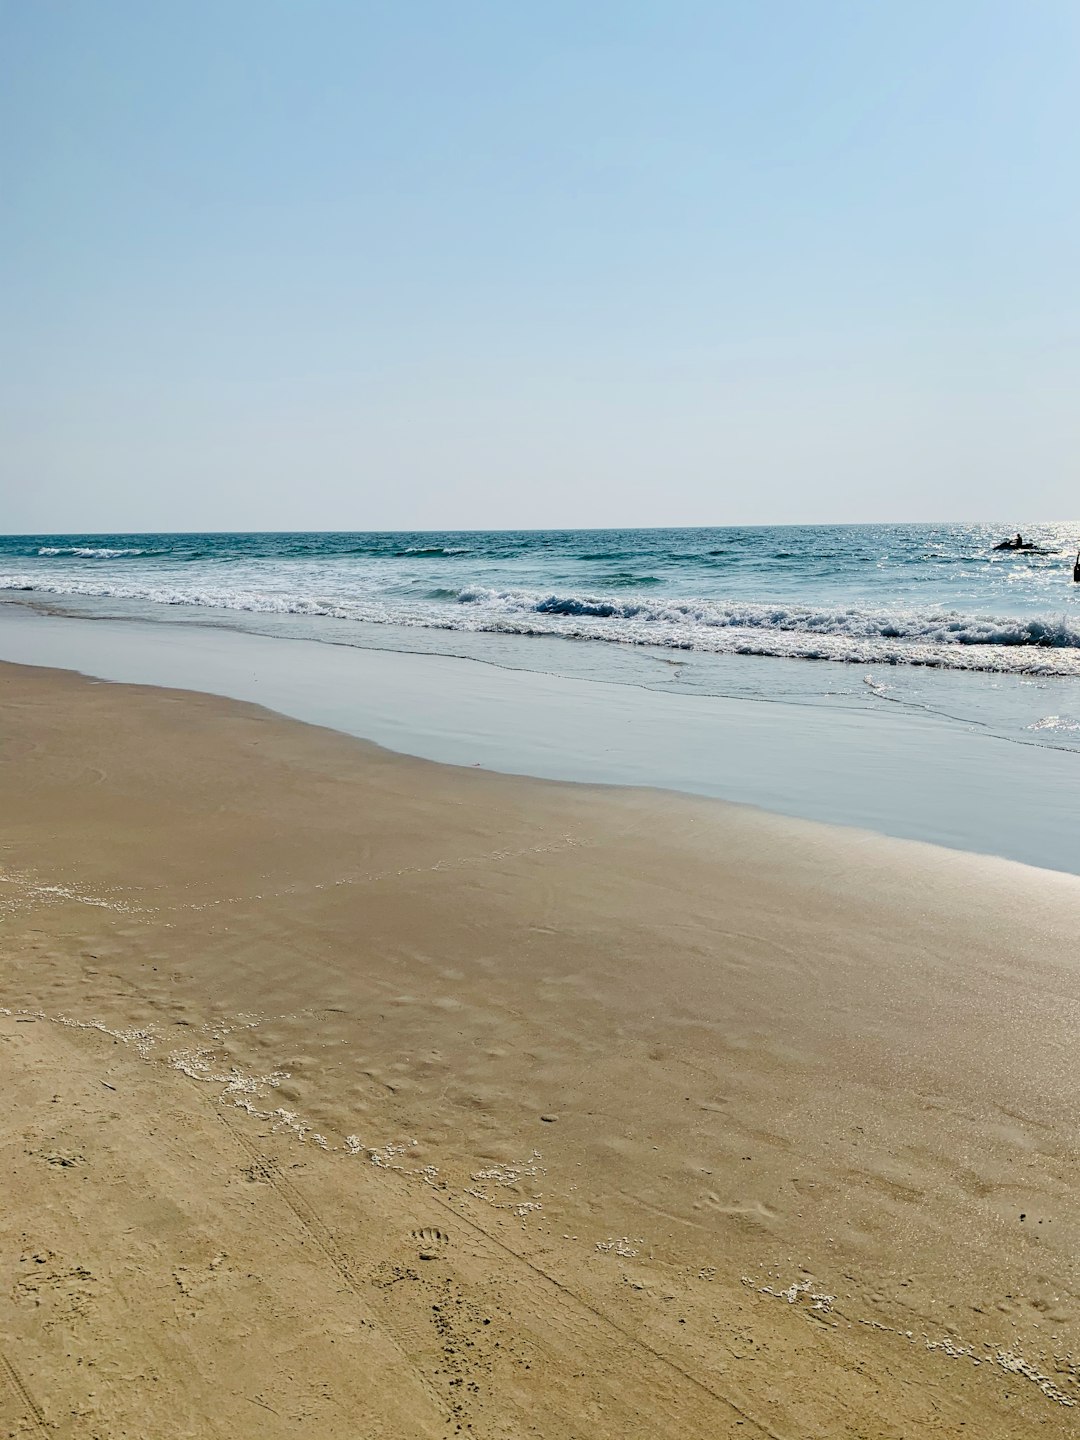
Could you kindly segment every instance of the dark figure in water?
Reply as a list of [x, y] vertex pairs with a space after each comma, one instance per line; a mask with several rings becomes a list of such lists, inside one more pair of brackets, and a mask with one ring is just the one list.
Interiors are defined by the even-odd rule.
[[1040, 554], [1049, 553], [1034, 542], [1025, 540], [1019, 532], [1014, 538], [1001, 541], [993, 547], [997, 551], [1026, 552]]
[[1077, 557], [1073, 569], [1073, 583], [1080, 583], [1080, 551], [1078, 551]]

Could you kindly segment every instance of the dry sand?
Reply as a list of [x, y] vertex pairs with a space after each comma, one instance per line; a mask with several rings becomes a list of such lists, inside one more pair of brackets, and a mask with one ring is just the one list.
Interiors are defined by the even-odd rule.
[[0, 669], [0, 1152], [0, 1434], [102, 1440], [226, 1437], [783, 1437], [1062, 1436], [1080, 1429], [1078, 1132], [1080, 879], [676, 796], [534, 782], [417, 762], [241, 704], [8, 666]]

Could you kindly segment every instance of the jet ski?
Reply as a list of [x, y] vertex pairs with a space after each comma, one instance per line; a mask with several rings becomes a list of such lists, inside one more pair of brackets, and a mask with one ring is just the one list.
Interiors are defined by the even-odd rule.
[[1018, 534], [1015, 538], [1003, 540], [992, 548], [996, 551], [1009, 551], [1040, 554], [1047, 554], [1051, 552], [1030, 541], [1025, 541]]

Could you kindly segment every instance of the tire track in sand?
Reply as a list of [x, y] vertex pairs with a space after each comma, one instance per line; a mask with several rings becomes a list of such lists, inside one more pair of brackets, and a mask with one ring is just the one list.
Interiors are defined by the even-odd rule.
[[[712, 1387], [679, 1362], [627, 1328], [474, 1220], [451, 1207], [433, 1190], [425, 1198], [434, 1202], [458, 1223], [464, 1225], [533, 1274], [541, 1283], [557, 1292], [562, 1307], [586, 1321], [598, 1322], [620, 1345], [652, 1361], [671, 1375], [710, 1399], [767, 1440], [791, 1440], [743, 1407], [736, 1399]], [[353, 1270], [351, 1263], [327, 1225], [281, 1173], [275, 1161], [266, 1156], [215, 1107], [215, 1114], [236, 1143], [250, 1156], [259, 1178], [264, 1179], [341, 1276], [352, 1293], [369, 1309], [371, 1300]], [[394, 1334], [393, 1325], [380, 1315], [379, 1320], [365, 1319], [364, 1323], [386, 1335], [434, 1403], [443, 1411], [447, 1400], [437, 1392]]]
[[49, 1434], [45, 1421], [44, 1411], [35, 1400], [31, 1391], [6, 1353], [0, 1350], [0, 1371], [7, 1380], [10, 1388], [16, 1396], [36, 1431], [43, 1435]]
[[731, 1397], [713, 1388], [673, 1358], [658, 1349], [640, 1335], [632, 1332], [595, 1305], [523, 1254], [487, 1230], [472, 1217], [455, 1210], [435, 1192], [430, 1198], [459, 1223], [463, 1222], [493, 1245], [515, 1260], [556, 1291], [567, 1306], [598, 1321], [603, 1328], [615, 1334], [629, 1349], [643, 1354], [738, 1417], [740, 1422], [748, 1425], [767, 1440], [792, 1440], [752, 1414]]
[[438, 1392], [414, 1362], [381, 1317], [372, 1319], [371, 1299], [362, 1281], [356, 1274], [349, 1256], [337, 1242], [332, 1232], [314, 1209], [283, 1176], [276, 1161], [265, 1155], [251, 1141], [229, 1122], [228, 1118], [215, 1106], [214, 1113], [231, 1138], [250, 1158], [253, 1177], [266, 1183], [301, 1228], [311, 1239], [337, 1273], [349, 1291], [362, 1304], [361, 1325], [387, 1338], [440, 1414], [444, 1414], [447, 1407], [446, 1398]]

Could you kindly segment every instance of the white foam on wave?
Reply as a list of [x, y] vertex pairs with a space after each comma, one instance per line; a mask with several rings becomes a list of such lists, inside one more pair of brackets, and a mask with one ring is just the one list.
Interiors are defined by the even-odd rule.
[[380, 591], [344, 596], [226, 585], [138, 583], [59, 576], [45, 581], [37, 574], [0, 574], [0, 589], [258, 613], [301, 616], [466, 632], [556, 637], [719, 654], [740, 654], [878, 665], [901, 664], [1046, 676], [1080, 676], [1080, 619], [1064, 614], [999, 616], [906, 607], [890, 609], [739, 602], [716, 599], [635, 598], [516, 589], [466, 588], [436, 600], [402, 599]]
[[39, 548], [37, 555], [44, 557], [54, 557], [67, 556], [86, 559], [110, 559], [141, 556], [148, 553], [141, 548], [75, 547], [55, 547], [48, 546]]

